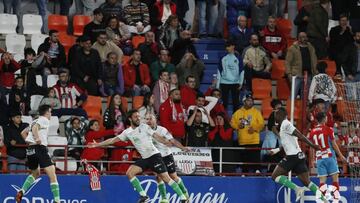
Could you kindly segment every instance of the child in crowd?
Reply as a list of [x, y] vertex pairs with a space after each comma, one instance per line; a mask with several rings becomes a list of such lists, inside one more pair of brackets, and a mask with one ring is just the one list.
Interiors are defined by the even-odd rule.
[[44, 105], [49, 105], [53, 110], [57, 110], [61, 108], [61, 104], [59, 99], [56, 97], [55, 90], [54, 88], [49, 88], [48, 91], [47, 97], [46, 95], [41, 101], [39, 105], [39, 106]]

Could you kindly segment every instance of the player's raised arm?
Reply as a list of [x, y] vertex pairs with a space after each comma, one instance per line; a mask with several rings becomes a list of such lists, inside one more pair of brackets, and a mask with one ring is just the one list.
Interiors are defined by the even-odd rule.
[[187, 152], [191, 150], [187, 147], [183, 146], [180, 142], [173, 138], [173, 139], [168, 140], [172, 143], [173, 147], [174, 146], [182, 150], [182, 151], [186, 151]]
[[313, 143], [299, 131], [300, 130], [295, 129], [292, 135], [297, 137], [301, 140], [303, 141], [311, 147], [315, 149], [316, 150], [320, 150], [320, 147], [317, 145], [316, 145]]
[[91, 148], [100, 147], [111, 145], [115, 143], [116, 142], [121, 141], [121, 139], [120, 138], [116, 136], [117, 137], [110, 138], [106, 140], [99, 143], [96, 143], [94, 140], [94, 142], [87, 145], [87, 147]]
[[163, 144], [168, 146], [172, 146], [172, 143], [160, 135], [158, 133], [154, 132], [153, 137], [154, 139]]

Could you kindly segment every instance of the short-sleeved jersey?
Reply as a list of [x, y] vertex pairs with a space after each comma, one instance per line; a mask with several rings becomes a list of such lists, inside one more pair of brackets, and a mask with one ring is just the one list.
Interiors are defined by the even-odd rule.
[[302, 151], [301, 150], [298, 143], [298, 139], [297, 137], [292, 135], [293, 133], [296, 129], [295, 127], [289, 120], [285, 119], [281, 124], [280, 130], [279, 135], [280, 133], [280, 139], [286, 155], [295, 155]]
[[[172, 154], [172, 153], [169, 147], [164, 144], [160, 142], [155, 139], [153, 139], [154, 144], [156, 148], [160, 151], [162, 157], [168, 156], [168, 155]], [[164, 138], [164, 139], [169, 140], [173, 139], [173, 137], [169, 131], [165, 128], [161, 126], [158, 125], [156, 129], [155, 130], [158, 134]]]
[[47, 141], [48, 136], [48, 132], [50, 123], [49, 119], [43, 116], [40, 116], [38, 119], [34, 120], [30, 126], [30, 130], [28, 135], [25, 140], [25, 141], [31, 145], [36, 145], [36, 144], [32, 130], [31, 130], [34, 125], [39, 125], [39, 129], [38, 133], [40, 141], [41, 141], [41, 145], [47, 146], [48, 144], [48, 139]]
[[125, 130], [119, 135], [116, 136], [122, 141], [126, 141], [130, 140], [142, 157], [144, 159], [148, 158], [155, 154], [159, 153], [159, 150], [154, 146], [153, 141], [153, 136], [155, 132], [151, 127], [146, 124], [140, 124], [138, 127], [134, 128], [130, 127]]
[[310, 137], [309, 137], [312, 142], [320, 146], [321, 150], [316, 151], [316, 158], [317, 160], [325, 158], [329, 158], [333, 156], [331, 144], [330, 146], [330, 143], [333, 139], [334, 141], [334, 132], [330, 127], [323, 125], [319, 125], [317, 126], [311, 130], [310, 135]]

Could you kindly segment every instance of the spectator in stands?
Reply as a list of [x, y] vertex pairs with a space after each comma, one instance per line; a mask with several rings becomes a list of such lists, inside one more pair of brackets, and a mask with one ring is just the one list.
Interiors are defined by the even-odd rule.
[[276, 20], [274, 17], [270, 16], [268, 20], [267, 26], [262, 30], [262, 39], [261, 44], [272, 58], [277, 59], [286, 57], [285, 56], [285, 51], [287, 47], [287, 44], [286, 39], [283, 34], [279, 31], [276, 24]]
[[[248, 90], [252, 90], [252, 78], [257, 78], [270, 79], [271, 75], [270, 73], [271, 67], [271, 62], [265, 50], [259, 43], [259, 36], [255, 34], [252, 34], [250, 40], [250, 46], [246, 48], [243, 52], [243, 62], [245, 71], [244, 75], [246, 83], [247, 88]], [[224, 94], [224, 92], [222, 89], [222, 93]]]
[[123, 52], [122, 51], [116, 44], [109, 40], [108, 42], [106, 32], [99, 32], [98, 35], [97, 40], [92, 46], [93, 49], [97, 50], [101, 59], [101, 62], [105, 62], [109, 53], [112, 52], [116, 53], [118, 57], [117, 58], [119, 63], [123, 62], [122, 61]]
[[125, 128], [125, 114], [121, 98], [121, 94], [116, 93], [111, 96], [109, 105], [107, 109], [105, 111], [103, 119], [103, 124], [106, 129], [113, 129], [116, 130], [114, 131], [119, 133], [122, 132]]
[[186, 53], [179, 63], [176, 67], [176, 72], [178, 76], [180, 86], [185, 84], [185, 79], [190, 75], [194, 77], [195, 79], [196, 84], [195, 85], [195, 89], [197, 89], [200, 87], [200, 83], [202, 79], [203, 73], [205, 68], [205, 64], [193, 54], [191, 53]]
[[145, 42], [141, 43], [138, 48], [140, 50], [141, 54], [142, 62], [148, 65], [149, 66], [158, 59], [159, 51], [159, 46], [157, 42], [155, 40], [155, 34], [151, 31], [145, 33]]
[[286, 1], [284, 0], [268, 0], [271, 11], [271, 15], [277, 18], [284, 18], [285, 9], [286, 5]]
[[87, 97], [86, 95], [80, 87], [74, 83], [70, 83], [69, 80], [69, 75], [67, 71], [62, 69], [59, 73], [59, 80], [55, 86], [54, 87], [56, 95], [56, 97], [60, 99], [61, 104], [61, 108], [58, 112], [55, 110], [52, 111], [52, 115], [60, 117], [63, 115], [69, 115], [82, 116], [86, 118], [87, 118], [87, 113], [81, 108], [80, 107], [86, 99]]
[[143, 95], [149, 92], [150, 92], [151, 79], [149, 70], [148, 66], [144, 63], [141, 62], [141, 52], [138, 50], [134, 50], [134, 51], [131, 57], [131, 60], [126, 63], [123, 67], [124, 83], [126, 94], [134, 96], [138, 96]]
[[124, 84], [123, 71], [121, 65], [122, 64], [118, 62], [118, 57], [117, 53], [113, 52], [111, 52], [107, 54], [107, 59], [102, 65], [102, 76], [101, 80], [104, 81], [100, 90], [103, 96], [107, 96], [112, 95], [115, 93], [123, 94], [124, 92]]
[[[232, 138], [233, 134], [233, 130], [230, 125], [224, 113], [220, 112], [216, 114], [215, 119], [215, 128], [212, 129], [209, 133], [208, 138], [209, 146], [214, 147], [233, 147], [233, 142]], [[225, 162], [232, 162], [236, 161], [234, 152], [229, 150], [224, 150], [222, 153], [222, 161]], [[230, 173], [234, 172], [234, 165], [228, 165], [224, 164], [222, 167], [222, 172], [225, 173]], [[213, 162], [219, 162], [220, 158], [219, 150], [212, 149], [212, 158]], [[215, 172], [219, 172], [219, 166], [218, 164], [214, 164], [214, 168]]]
[[155, 108], [155, 98], [154, 94], [150, 93], [147, 93], [146, 95], [145, 93], [143, 105], [138, 109], [138, 111], [140, 115], [141, 121], [142, 123], [146, 123], [146, 119], [145, 118], [147, 114], [157, 115], [156, 114], [157, 112]]
[[174, 89], [178, 89], [179, 87], [177, 74], [175, 72], [171, 72], [173, 73], [170, 73], [170, 91]]
[[196, 80], [194, 76], [190, 75], [186, 77], [186, 82], [185, 84], [181, 86], [180, 90], [181, 94], [181, 99], [183, 106], [184, 104], [185, 109], [188, 109], [189, 106], [197, 104], [196, 103], [196, 99], [197, 91], [195, 87], [196, 87]]
[[[214, 97], [210, 96], [205, 96], [203, 93], [199, 92], [196, 97], [196, 104], [194, 105], [189, 106], [187, 110], [189, 116], [192, 113], [197, 106], [198, 112], [199, 110], [202, 114], [202, 122], [208, 124], [209, 124], [209, 119], [208, 121], [207, 114], [209, 114], [209, 116], [211, 111], [217, 103], [218, 99]], [[207, 103], [206, 105], [204, 104]]]
[[310, 130], [317, 126], [317, 124], [316, 115], [321, 112], [326, 113], [327, 120], [326, 125], [327, 126], [331, 128], [333, 128], [335, 123], [333, 117], [333, 116], [329, 108], [326, 108], [326, 102], [322, 99], [317, 99], [313, 101], [313, 106], [310, 110], [310, 113], [309, 118], [310, 122], [307, 123], [310, 124], [310, 129], [308, 124], [308, 129]]
[[143, 34], [151, 30], [150, 22], [150, 18], [148, 6], [145, 4], [140, 2], [140, 0], [130, 0], [130, 2], [124, 9], [124, 17], [127, 25], [129, 25], [129, 29], [131, 33], [138, 34]]
[[[277, 99], [273, 99], [271, 102], [271, 106], [273, 109], [272, 113], [270, 115], [268, 120], [267, 127], [266, 135], [263, 142], [262, 147], [263, 148], [276, 148], [280, 149], [281, 145], [281, 143], [279, 137], [279, 133], [277, 127], [275, 123], [275, 113], [282, 105], [281, 101]], [[282, 158], [281, 153], [274, 153], [277, 151], [281, 151], [279, 150], [261, 150], [261, 158], [262, 162], [271, 162], [275, 163], [279, 162]], [[267, 172], [271, 172], [275, 167], [270, 165], [268, 165], [266, 170]]]
[[91, 45], [92, 44], [97, 40], [98, 33], [103, 32], [105, 31], [106, 25], [104, 24], [103, 15], [103, 11], [99, 8], [98, 8], [93, 11], [93, 21], [88, 24], [84, 27], [84, 35], [89, 37], [91, 41]]
[[215, 127], [215, 123], [214, 122], [207, 111], [205, 109], [204, 113], [208, 119], [209, 123], [204, 123], [203, 121], [202, 114], [203, 114], [201, 110], [196, 106], [195, 106], [192, 112], [192, 113], [186, 123], [186, 146], [199, 147], [204, 147], [208, 146], [208, 133]]
[[162, 26], [159, 37], [159, 42], [162, 49], [172, 49], [174, 42], [174, 41], [180, 37], [180, 34], [183, 30], [183, 28], [182, 28], [178, 18], [176, 15], [170, 15], [163, 26]]
[[[68, 141], [68, 145], [84, 145], [85, 143], [85, 135], [87, 128], [87, 124], [85, 119], [83, 118], [75, 117], [71, 117], [65, 124], [65, 133]], [[68, 152], [69, 156], [75, 158], [76, 160], [80, 160], [80, 157], [83, 150], [83, 148], [79, 147], [71, 147]], [[78, 166], [80, 165], [79, 163]]]
[[227, 8], [226, 16], [229, 29], [233, 29], [232, 28], [237, 26], [238, 25], [237, 20], [238, 16], [242, 15], [243, 16], [249, 16], [251, 9], [251, 1], [245, 1], [231, 0], [227, 0], [226, 10]]
[[307, 31], [307, 27], [309, 20], [310, 12], [311, 8], [311, 4], [312, 4], [311, 0], [305, 0], [303, 1], [303, 5], [301, 8], [298, 12], [293, 22], [297, 27], [297, 32], [298, 34], [301, 32], [305, 32]]
[[15, 146], [18, 145], [26, 145], [25, 138], [26, 137], [29, 130], [29, 124], [25, 123], [22, 122], [21, 117], [21, 112], [17, 111], [15, 111], [11, 113], [11, 121], [9, 125], [4, 129], [4, 142], [7, 148], [8, 162], [8, 170], [12, 171], [13, 172], [17, 170], [22, 170], [26, 170], [26, 147]]
[[223, 95], [223, 103], [225, 108], [227, 108], [228, 104], [229, 93], [231, 92], [232, 98], [233, 110], [236, 111], [239, 106], [239, 93], [241, 88], [243, 84], [244, 75], [243, 66], [243, 62], [239, 54], [235, 52], [235, 42], [229, 41], [225, 44], [226, 48], [227, 54], [220, 59], [220, 63], [218, 67], [216, 88], [220, 88]]
[[226, 110], [223, 104], [221, 90], [219, 89], [213, 88], [209, 88], [205, 94], [206, 95], [210, 95], [218, 99], [217, 102], [213, 108], [210, 112], [210, 116], [212, 117], [215, 122], [216, 120], [216, 115], [220, 113], [222, 113], [225, 117], [226, 120], [228, 120], [228, 118]]
[[270, 13], [270, 6], [269, 4], [265, 4], [265, 0], [253, 0], [251, 4], [251, 20], [252, 26], [254, 30], [256, 33], [262, 30], [266, 27]]
[[96, 5], [97, 0], [75, 0], [76, 14], [81, 15], [86, 15], [90, 16], [96, 8], [97, 4]]
[[214, 1], [204, 0], [197, 0], [196, 2], [199, 10], [199, 23], [198, 21], [199, 27], [199, 37], [202, 38], [207, 37], [207, 35], [212, 36], [215, 34], [214, 32], [216, 24], [218, 13], [218, 2]]
[[174, 65], [180, 64], [179, 63], [186, 53], [191, 53], [196, 57], [194, 58], [199, 58], [196, 52], [195, 46], [194, 46], [193, 42], [197, 40], [196, 39], [192, 39], [191, 36], [191, 32], [187, 30], [185, 30], [180, 33], [180, 38], [176, 39], [173, 44], [172, 50], [170, 50], [171, 56], [171, 60]]
[[35, 60], [37, 55], [36, 55], [35, 51], [31, 48], [25, 48], [24, 51], [24, 59], [20, 61], [19, 61], [21, 68], [21, 75], [24, 76], [26, 71], [26, 68], [28, 68], [32, 66], [32, 64]]
[[187, 120], [187, 115], [186, 110], [182, 104], [181, 103], [181, 97], [180, 90], [178, 89], [174, 89], [170, 91], [169, 97], [164, 103], [160, 105], [160, 125], [166, 128], [174, 137], [176, 139], [179, 141], [184, 141], [185, 135], [185, 123]]
[[151, 64], [150, 70], [152, 78], [152, 79], [154, 82], [158, 80], [160, 75], [160, 72], [163, 70], [167, 70], [165, 71], [169, 73], [168, 74], [175, 72], [175, 67], [174, 65], [170, 63], [169, 55], [169, 51], [166, 49], [161, 49], [159, 55], [159, 60], [156, 61]]
[[253, 32], [253, 30], [247, 26], [247, 20], [246, 16], [239, 16], [238, 19], [238, 26], [232, 28], [230, 31], [229, 41], [231, 41], [235, 43], [235, 48], [237, 52], [241, 55], [243, 51], [250, 43], [250, 37]]
[[311, 14], [309, 18], [309, 22], [307, 26], [307, 30], [306, 32], [308, 36], [309, 40], [309, 41], [314, 47], [315, 48], [318, 59], [323, 59], [327, 57], [328, 56], [327, 49], [327, 43], [329, 39], [328, 36], [328, 31], [329, 19], [327, 9], [329, 2], [329, 0], [320, 0], [320, 3], [318, 3], [314, 4], [311, 10]]
[[[238, 110], [234, 113], [231, 120], [231, 124], [232, 128], [236, 130], [238, 137], [238, 143], [240, 147], [246, 147], [244, 148], [253, 147], [260, 147], [260, 132], [264, 127], [264, 120], [261, 114], [253, 105], [253, 99], [251, 94], [247, 94], [244, 98], [244, 106]], [[240, 153], [239, 161], [244, 162], [259, 162], [260, 156], [260, 151], [256, 150], [242, 150]], [[243, 172], [249, 172], [249, 167], [243, 166]], [[252, 166], [251, 168], [257, 168]]]
[[82, 88], [86, 90], [89, 95], [99, 96], [99, 90], [98, 86], [100, 86], [104, 83], [101, 79], [101, 69], [102, 65], [101, 63], [101, 59], [97, 50], [91, 48], [91, 41], [89, 37], [84, 37], [80, 40], [82, 40], [82, 48], [77, 53], [74, 61], [73, 62], [73, 67], [72, 80]]
[[30, 109], [30, 96], [27, 92], [24, 86], [24, 79], [20, 76], [18, 76], [15, 80], [15, 84], [12, 88], [9, 95], [9, 106], [12, 112], [13, 111], [17, 112], [19, 111], [22, 115], [26, 115]]
[[297, 76], [295, 83], [295, 93], [297, 96], [300, 90], [300, 95], [302, 95], [303, 87], [303, 78], [305, 71], [308, 74], [309, 82], [313, 75], [317, 73], [316, 67], [317, 59], [314, 47], [312, 45], [308, 40], [305, 32], [300, 32], [298, 35], [298, 41], [289, 47], [286, 57], [285, 61], [286, 73], [288, 79], [291, 84], [292, 78], [291, 80], [292, 76]]
[[72, 65], [74, 62], [75, 56], [76, 58], [76, 53], [80, 51], [78, 50], [81, 50], [82, 45], [81, 41], [82, 41], [83, 36], [81, 36], [77, 38], [74, 45], [70, 47], [67, 58], [67, 68], [69, 69], [70, 73], [71, 74], [73, 70]]
[[68, 16], [69, 15], [69, 11], [71, 6], [73, 2], [72, 0], [63, 0], [61, 1], [60, 2], [60, 15]]
[[170, 0], [160, 0], [155, 3], [153, 7], [153, 11], [151, 15], [151, 25], [159, 29], [160, 28], [165, 24], [170, 16], [175, 15], [176, 17], [176, 4]]
[[354, 43], [349, 44], [343, 49], [347, 51], [344, 51], [339, 54], [339, 58], [340, 66], [338, 67], [342, 67], [346, 76], [346, 81], [352, 82], [356, 82], [360, 81], [360, 64], [359, 66], [360, 57], [358, 53], [360, 53], [360, 29], [359, 31], [355, 31], [354, 36]]
[[56, 97], [56, 92], [55, 88], [49, 88], [48, 90], [48, 94], [41, 99], [39, 106], [45, 105], [49, 105], [53, 111], [55, 110], [59, 110], [61, 108], [61, 104], [59, 98]]
[[45, 39], [44, 43], [41, 44], [38, 49], [38, 54], [44, 53], [48, 63], [46, 66], [48, 67], [53, 74], [57, 74], [57, 71], [61, 68], [65, 67], [66, 65], [66, 59], [65, 50], [63, 46], [59, 41], [59, 32], [56, 30], [50, 30], [49, 33], [49, 37]]
[[17, 17], [18, 21], [18, 25], [16, 29], [17, 32], [19, 32], [19, 27], [21, 18], [20, 14], [21, 0], [3, 0], [4, 12], [5, 13], [11, 14], [15, 14]]
[[334, 82], [330, 76], [326, 74], [327, 63], [325, 62], [319, 62], [316, 67], [317, 67], [318, 74], [314, 76], [311, 82], [308, 99], [309, 99], [309, 103], [312, 103], [313, 100], [319, 99], [323, 99], [325, 102], [326, 109], [328, 109], [331, 103], [335, 102], [336, 98], [336, 92], [337, 90], [335, 85]]
[[20, 64], [19, 64], [15, 61], [13, 55], [10, 53], [6, 52], [2, 54], [0, 64], [0, 85], [10, 89], [14, 84], [15, 79], [14, 81], [15, 76], [14, 73], [20, 68]]
[[47, 22], [46, 16], [47, 12], [47, 1], [45, 0], [35, 0], [36, 4], [38, 8], [39, 14], [42, 18], [42, 24], [43, 22], [42, 26], [41, 31], [43, 34], [47, 33], [46, 30], [45, 26], [45, 22]]
[[181, 25], [185, 30], [185, 28], [189, 30], [191, 27], [191, 25], [186, 22], [185, 19], [186, 14], [189, 10], [189, 6], [188, 1], [178, 0], [172, 0], [176, 5], [176, 14], [178, 17]]
[[353, 1], [348, 1], [349, 7], [348, 6], [349, 10], [350, 21], [350, 25], [352, 28], [352, 30], [360, 30], [360, 6], [359, 1], [355, 1], [357, 0]]
[[122, 18], [123, 16], [123, 12], [122, 1], [116, 0], [107, 0], [102, 4], [101, 4], [99, 8], [103, 11], [104, 18], [104, 22], [108, 22], [109, 18], [112, 17]]
[[119, 47], [121, 48], [125, 55], [130, 55], [132, 51], [131, 36], [131, 34], [127, 25], [121, 20], [121, 21], [115, 16], [109, 18], [108, 23], [106, 28], [106, 32], [108, 39], [112, 41], [114, 43]]
[[153, 90], [153, 94], [155, 97], [154, 105], [156, 113], [157, 112], [159, 112], [160, 105], [166, 101], [168, 97], [170, 90], [170, 83], [169, 72], [165, 69], [159, 71], [159, 80], [157, 80], [154, 86]]
[[1, 111], [0, 118], [0, 126], [6, 126], [4, 125], [8, 124], [9, 118], [9, 109], [7, 100], [6, 95], [8, 95], [8, 89], [7, 89], [1, 85], [0, 86], [0, 113]]
[[348, 16], [344, 14], [340, 15], [339, 25], [332, 28], [331, 29], [329, 35], [330, 40], [329, 43], [329, 55], [331, 59], [336, 61], [337, 63], [338, 70], [336, 71], [341, 74], [339, 58], [340, 53], [342, 53], [347, 45], [352, 44], [354, 40], [352, 31], [348, 24]]

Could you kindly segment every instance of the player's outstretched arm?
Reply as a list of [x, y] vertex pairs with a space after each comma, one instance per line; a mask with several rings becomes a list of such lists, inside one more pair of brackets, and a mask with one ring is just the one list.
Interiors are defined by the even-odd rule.
[[296, 129], [295, 129], [292, 135], [298, 137], [299, 139], [303, 141], [311, 147], [315, 149], [316, 150], [320, 150], [320, 147], [317, 145], [316, 145], [313, 143], [306, 137], [300, 132]]
[[168, 146], [172, 146], [172, 143], [166, 139], [162, 137], [162, 136], [155, 132], [153, 135], [153, 138], [159, 142], [163, 144]]
[[169, 140], [172, 144], [174, 146], [182, 150], [182, 151], [186, 151], [186, 152], [191, 150], [189, 148], [184, 146], [179, 142], [175, 139], [170, 139], [172, 140]]
[[112, 137], [114, 138], [110, 138], [102, 142], [98, 143], [97, 144], [94, 140], [94, 142], [87, 145], [87, 147], [91, 148], [100, 147], [111, 145], [116, 142], [120, 141], [120, 138], [116, 137]]
[[341, 152], [335, 140], [332, 140], [332, 145], [336, 153], [342, 161], [342, 162], [346, 163], [347, 161], [346, 159]]

